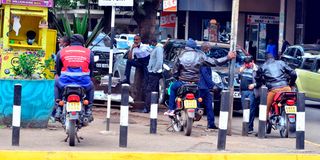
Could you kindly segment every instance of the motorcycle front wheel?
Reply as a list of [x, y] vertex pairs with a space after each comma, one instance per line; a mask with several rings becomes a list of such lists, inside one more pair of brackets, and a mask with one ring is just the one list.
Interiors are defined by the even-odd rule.
[[76, 131], [76, 126], [75, 128], [76, 121], [74, 120], [70, 120], [69, 122], [69, 126], [67, 127], [69, 127], [68, 131], [69, 139], [69, 146], [75, 146]]

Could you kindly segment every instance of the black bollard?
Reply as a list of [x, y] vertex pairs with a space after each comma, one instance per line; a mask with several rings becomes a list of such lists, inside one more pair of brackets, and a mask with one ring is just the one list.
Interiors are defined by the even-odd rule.
[[129, 106], [129, 85], [127, 84], [122, 84], [121, 102], [120, 117], [120, 129], [119, 146], [122, 147], [127, 147], [128, 129]]
[[250, 105], [250, 100], [249, 98], [245, 98], [245, 102], [243, 108], [243, 119], [242, 132], [242, 136], [248, 136], [249, 126], [250, 112], [250, 108], [249, 103]]
[[296, 149], [301, 150], [303, 150], [305, 147], [305, 141], [304, 143], [305, 137], [305, 94], [299, 92], [297, 98], [298, 101], [297, 106], [296, 123]]
[[22, 88], [21, 84], [15, 84], [14, 87], [14, 103], [13, 107], [12, 124], [12, 146], [19, 146], [20, 134], [21, 115], [21, 94]]
[[267, 90], [269, 90], [265, 87], [261, 87], [260, 101], [259, 110], [259, 123], [258, 134], [258, 138], [265, 138], [266, 134], [266, 129], [267, 113]]
[[224, 90], [222, 91], [221, 100], [221, 105], [219, 119], [219, 125], [218, 138], [217, 149], [220, 150], [225, 150], [226, 144], [227, 127], [228, 125], [228, 114], [229, 116], [228, 110], [230, 109], [228, 109], [230, 101], [229, 100], [229, 90]]
[[150, 117], [150, 134], [156, 134], [157, 132], [157, 122], [158, 106], [158, 93], [156, 92], [152, 92], [151, 96], [151, 100]]

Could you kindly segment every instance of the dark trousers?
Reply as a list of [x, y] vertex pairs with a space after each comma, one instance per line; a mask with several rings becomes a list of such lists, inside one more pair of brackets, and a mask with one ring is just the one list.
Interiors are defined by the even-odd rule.
[[151, 93], [154, 92], [159, 92], [159, 81], [162, 77], [162, 74], [160, 73], [150, 73], [149, 71], [148, 76], [148, 78], [146, 90], [145, 95], [146, 99], [145, 100], [145, 109], [148, 111], [150, 111], [151, 101]]
[[214, 121], [215, 121], [213, 107], [213, 98], [212, 94], [211, 94], [209, 89], [201, 89], [199, 90], [200, 92], [200, 96], [203, 100], [202, 104], [206, 106], [205, 107], [207, 115], [207, 120], [208, 122], [207, 127], [209, 128], [213, 128], [215, 126]]
[[242, 109], [243, 107], [245, 102], [245, 98], [249, 98], [250, 100], [250, 105], [249, 103], [250, 107], [249, 126], [249, 131], [253, 131], [254, 124], [255, 112], [256, 107], [255, 109], [256, 104], [255, 101], [255, 96], [253, 91], [249, 90], [246, 91], [241, 91], [241, 97]]
[[149, 62], [150, 56], [146, 56], [148, 57], [141, 58], [137, 58], [130, 60], [128, 59], [126, 64], [125, 73], [126, 79], [130, 84], [130, 78], [131, 70], [132, 66], [137, 67], [139, 67], [143, 69], [143, 72], [144, 82], [146, 82], [148, 73], [147, 67]]

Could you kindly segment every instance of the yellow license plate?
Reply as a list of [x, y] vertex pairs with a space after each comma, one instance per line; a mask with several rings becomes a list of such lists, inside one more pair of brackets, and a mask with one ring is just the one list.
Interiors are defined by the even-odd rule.
[[66, 106], [66, 108], [67, 112], [80, 111], [81, 111], [81, 103], [79, 102], [68, 102]]
[[197, 101], [195, 100], [184, 100], [184, 108], [197, 108]]
[[297, 107], [295, 106], [285, 106], [285, 110], [287, 114], [295, 114], [297, 111]]

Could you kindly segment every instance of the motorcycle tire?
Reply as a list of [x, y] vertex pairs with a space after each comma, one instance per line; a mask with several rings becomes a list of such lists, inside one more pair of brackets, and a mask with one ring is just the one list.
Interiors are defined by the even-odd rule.
[[269, 122], [267, 122], [266, 125], [266, 134], [270, 134], [272, 129], [272, 124]]
[[184, 131], [186, 132], [184, 132], [186, 136], [190, 136], [192, 131], [193, 119], [194, 118], [190, 118], [186, 116], [185, 126]]
[[75, 146], [76, 131], [75, 123], [77, 123], [73, 120], [70, 120], [69, 123], [68, 136], [69, 134], [69, 146]]
[[280, 130], [279, 130], [281, 138], [288, 138], [288, 134], [289, 124], [288, 125], [289, 121], [285, 111], [283, 110], [281, 113], [281, 117], [282, 117], [284, 121], [284, 125], [282, 129], [281, 127]]

